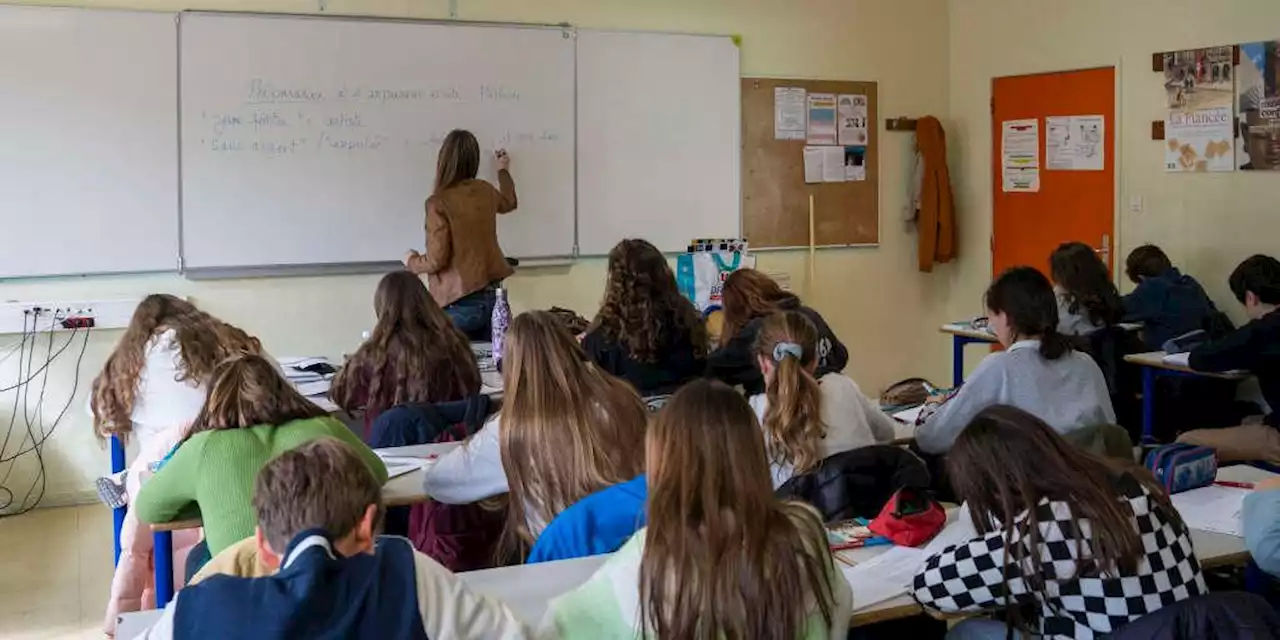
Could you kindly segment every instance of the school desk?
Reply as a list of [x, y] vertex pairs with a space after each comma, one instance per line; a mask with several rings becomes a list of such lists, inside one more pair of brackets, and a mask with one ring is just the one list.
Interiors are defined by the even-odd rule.
[[970, 322], [959, 322], [942, 325], [939, 331], [952, 335], [953, 343], [953, 387], [958, 387], [964, 382], [964, 346], [975, 343], [984, 343], [989, 344], [998, 343], [998, 340], [994, 334], [984, 329], [975, 328]]
[[1142, 367], [1142, 435], [1140, 444], [1154, 444], [1154, 412], [1156, 381], [1158, 377], [1204, 377], [1240, 381], [1251, 376], [1246, 373], [1212, 373], [1196, 371], [1188, 367], [1163, 361], [1166, 352], [1158, 351], [1124, 356], [1124, 360]]
[[[152, 525], [154, 556], [154, 573], [157, 607], [162, 608], [174, 595], [173, 574], [174, 570], [172, 540], [172, 532], [202, 527], [202, 521], [198, 518], [193, 518]], [[412, 505], [427, 501], [430, 497], [423, 491], [425, 470], [420, 469], [391, 479], [383, 487], [384, 504], [389, 507]], [[443, 455], [460, 444], [455, 442], [379, 449], [378, 452], [391, 456], [424, 458]]]

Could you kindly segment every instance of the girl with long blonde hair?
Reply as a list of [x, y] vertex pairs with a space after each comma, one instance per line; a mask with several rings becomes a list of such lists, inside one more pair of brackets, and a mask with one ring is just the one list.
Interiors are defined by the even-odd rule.
[[478, 366], [466, 338], [434, 301], [418, 276], [406, 271], [395, 271], [384, 276], [377, 287], [374, 304], [377, 322], [371, 334], [335, 377], [329, 396], [339, 406], [348, 411], [363, 410], [366, 430], [382, 411], [403, 403], [435, 403], [461, 400], [480, 392], [481, 382]]
[[599, 370], [554, 315], [540, 310], [519, 315], [512, 321], [505, 346], [503, 409], [466, 443], [440, 459], [426, 474], [425, 492], [433, 498], [446, 504], [464, 504], [511, 492], [503, 550], [522, 555], [556, 514], [590, 493], [631, 479], [643, 472], [642, 449], [648, 414], [638, 395], [630, 385]]
[[727, 277], [723, 285], [723, 300], [724, 322], [717, 349], [708, 356], [708, 374], [733, 386], [741, 385], [748, 395], [761, 393], [764, 389], [764, 378], [756, 363], [753, 346], [765, 318], [780, 311], [796, 311], [807, 317], [818, 330], [815, 373], [820, 376], [843, 370], [848, 362], [847, 349], [817, 311], [802, 304], [797, 296], [783, 289], [768, 275], [752, 269], [743, 269], [734, 272]]
[[894, 422], [876, 403], [865, 396], [854, 381], [841, 373], [828, 373], [816, 378], [819, 333], [812, 322], [798, 310], [774, 313], [763, 320], [754, 345], [758, 365], [766, 381], [765, 392], [749, 399], [763, 427], [774, 486], [779, 487], [794, 475], [811, 472], [828, 456], [866, 446], [891, 442], [895, 436]]
[[820, 517], [809, 506], [777, 500], [769, 480], [768, 463], [754, 412], [737, 392], [719, 382], [698, 380], [682, 388], [662, 410], [647, 436], [648, 527], [639, 531], [582, 586], [552, 601], [543, 625], [560, 638], [679, 638], [688, 640], [809, 639], [844, 639], [852, 605], [849, 586], [834, 564]]

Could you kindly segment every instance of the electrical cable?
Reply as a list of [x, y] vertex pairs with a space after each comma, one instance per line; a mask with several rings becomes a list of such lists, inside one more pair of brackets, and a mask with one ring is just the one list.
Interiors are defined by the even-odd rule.
[[[35, 352], [38, 348], [38, 311], [29, 331], [24, 317], [23, 337], [18, 346], [18, 384], [1, 389], [0, 393], [15, 390], [13, 409], [0, 453], [0, 463], [9, 465], [0, 481], [0, 518], [23, 514], [37, 507], [46, 493], [48, 481], [43, 451], [44, 445], [54, 434], [71, 407], [79, 387], [80, 373], [92, 329], [85, 330], [74, 368], [73, 385], [65, 403], [48, 428], [44, 428], [44, 402], [51, 365], [72, 343], [79, 328], [74, 326], [66, 342], [55, 351], [52, 326], [46, 349], [45, 363], [35, 369]], [[15, 506], [15, 492], [6, 484], [14, 468], [22, 457], [34, 453], [37, 470], [34, 478], [14, 511], [5, 511]], [[17, 417], [19, 393], [22, 397], [26, 434], [18, 446], [18, 451], [12, 454], [5, 454]], [[28, 408], [31, 382], [42, 375], [34, 414]], [[28, 342], [32, 352], [25, 353]], [[11, 351], [4, 359], [13, 355]]]

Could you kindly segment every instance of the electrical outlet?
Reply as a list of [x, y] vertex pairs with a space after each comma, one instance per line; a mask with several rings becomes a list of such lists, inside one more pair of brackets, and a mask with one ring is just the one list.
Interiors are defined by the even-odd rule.
[[[0, 303], [0, 334], [20, 334], [26, 331], [68, 331], [77, 325], [82, 328], [89, 323], [83, 320], [92, 318], [93, 329], [121, 329], [127, 327], [141, 298], [130, 299], [45, 302], [10, 302]], [[72, 322], [63, 322], [69, 319], [80, 319]]]

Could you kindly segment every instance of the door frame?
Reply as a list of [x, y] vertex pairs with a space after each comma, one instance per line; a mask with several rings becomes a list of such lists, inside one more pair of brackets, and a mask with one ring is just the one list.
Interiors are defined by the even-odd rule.
[[[994, 94], [996, 81], [1002, 79], [1076, 72], [1111, 68], [1113, 72], [1114, 115], [1111, 123], [1107, 123], [1107, 129], [1113, 139], [1113, 198], [1111, 256], [1110, 265], [1113, 283], [1120, 287], [1122, 271], [1119, 250], [1122, 233], [1121, 223], [1122, 205], [1122, 170], [1125, 157], [1121, 126], [1123, 101], [1122, 97], [1123, 59], [1116, 59], [1112, 62], [1061, 69], [1029, 70], [1006, 75], [993, 76], [989, 83], [988, 101], [990, 106], [989, 115], [992, 157], [990, 167], [996, 166], [1000, 156], [1001, 125], [995, 121], [994, 104]], [[995, 225], [994, 215], [995, 195], [1001, 175], [992, 175], [988, 183], [991, 198], [990, 231], [988, 247], [989, 271], [994, 271]], [[1042, 153], [1041, 164], [1042, 172], [1044, 159]]]

